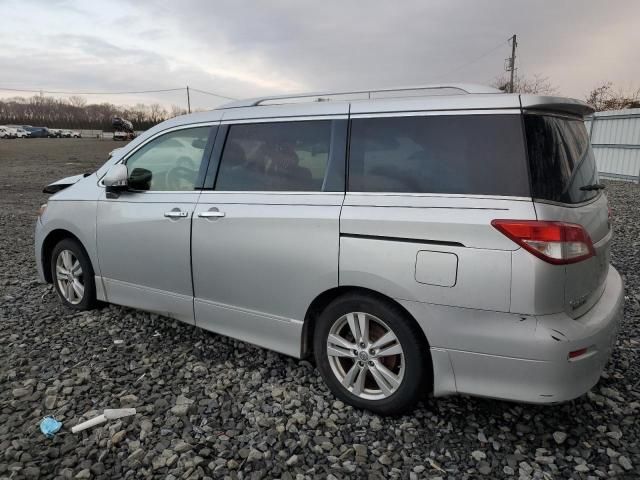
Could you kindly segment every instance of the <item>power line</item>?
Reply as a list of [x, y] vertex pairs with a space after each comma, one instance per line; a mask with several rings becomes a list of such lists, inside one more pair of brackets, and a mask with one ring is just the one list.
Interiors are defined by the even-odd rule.
[[184, 87], [179, 88], [165, 89], [154, 90], [134, 91], [99, 92], [85, 92], [57, 91], [53, 90], [31, 89], [26, 89], [8, 88], [0, 87], [0, 91], [9, 91], [29, 93], [44, 93], [53, 94], [76, 95], [111, 95], [134, 94], [157, 93], [180, 91], [184, 91]]
[[209, 95], [229, 100], [236, 100], [238, 99], [234, 98], [214, 93], [194, 88], [195, 87], [190, 87], [189, 86], [190, 90]]
[[[7, 91], [27, 93], [43, 93], [52, 94], [75, 95], [123, 95], [155, 93], [164, 93], [169, 92], [184, 91], [187, 87], [151, 90], [131, 91], [117, 91], [109, 92], [105, 91], [99, 92], [94, 92], [82, 91], [78, 92], [54, 90], [32, 89], [24, 89], [0, 87], [0, 91]], [[228, 100], [237, 100], [234, 98], [212, 92], [194, 88], [192, 87], [188, 87], [192, 90], [204, 94]]]
[[511, 40], [511, 36], [510, 38], [504, 40], [499, 44], [474, 59], [467, 62], [454, 69], [447, 72], [437, 78], [442, 78], [447, 77], [452, 74], [471, 65], [484, 58], [506, 44]]

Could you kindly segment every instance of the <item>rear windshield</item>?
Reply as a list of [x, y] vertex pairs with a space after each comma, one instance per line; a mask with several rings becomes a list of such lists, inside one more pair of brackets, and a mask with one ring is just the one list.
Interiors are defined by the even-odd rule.
[[580, 187], [599, 183], [594, 156], [583, 120], [560, 117], [528, 114], [524, 116], [533, 198], [572, 204], [589, 200], [598, 194], [598, 190], [581, 190]]
[[441, 115], [370, 118], [354, 118], [351, 123], [349, 166], [349, 190], [355, 192], [431, 193], [451, 194], [514, 196], [530, 196], [521, 119], [520, 115], [502, 114], [479, 114], [475, 115]]

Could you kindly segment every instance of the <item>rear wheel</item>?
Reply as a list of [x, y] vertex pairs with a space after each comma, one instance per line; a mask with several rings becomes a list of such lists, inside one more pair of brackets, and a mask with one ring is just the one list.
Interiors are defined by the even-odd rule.
[[60, 241], [53, 249], [51, 259], [51, 269], [53, 282], [56, 292], [64, 304], [72, 308], [83, 310], [88, 310], [94, 307], [96, 302], [94, 273], [89, 258], [80, 244], [75, 240], [68, 238]]
[[337, 299], [329, 305], [319, 317], [314, 336], [314, 351], [318, 368], [325, 381], [336, 396], [352, 405], [386, 415], [400, 414], [413, 408], [427, 387], [430, 376], [430, 358], [422, 335], [414, 321], [395, 305], [364, 295], [347, 295]]

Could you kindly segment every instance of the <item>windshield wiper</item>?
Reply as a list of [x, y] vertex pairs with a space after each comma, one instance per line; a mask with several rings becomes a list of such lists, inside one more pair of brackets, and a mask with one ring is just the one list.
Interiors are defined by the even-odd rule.
[[605, 189], [605, 185], [601, 184], [589, 184], [587, 185], [581, 186], [579, 189], [583, 191], [587, 191], [600, 190]]

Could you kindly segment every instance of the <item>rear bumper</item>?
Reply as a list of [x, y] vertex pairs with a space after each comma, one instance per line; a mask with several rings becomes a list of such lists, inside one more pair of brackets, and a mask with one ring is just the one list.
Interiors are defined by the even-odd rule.
[[[552, 403], [566, 401], [579, 397], [591, 389], [598, 381], [614, 346], [623, 308], [624, 290], [621, 277], [614, 268], [610, 266], [605, 289], [599, 301], [586, 313], [578, 319], [573, 319], [564, 314], [547, 315], [538, 317], [534, 336], [529, 340], [532, 344], [529, 350], [536, 352], [535, 359], [506, 357], [457, 351], [450, 352], [458, 392], [535, 403]], [[574, 359], [569, 360], [569, 352], [588, 348], [586, 353]]]
[[[449, 328], [464, 321], [464, 328], [457, 328], [446, 341], [431, 343], [434, 372], [434, 395], [459, 393], [532, 403], [553, 403], [567, 401], [583, 395], [597, 383], [614, 346], [619, 324], [623, 314], [624, 292], [622, 279], [614, 267], [609, 267], [605, 288], [599, 301], [586, 313], [575, 320], [563, 313], [533, 317], [512, 315], [508, 318], [496, 312], [492, 315], [488, 312], [465, 313], [475, 318], [466, 320], [458, 314], [456, 318], [447, 318]], [[587, 348], [587, 352], [573, 359], [569, 359], [569, 352]], [[423, 328], [428, 325], [417, 317]], [[430, 337], [426, 327], [424, 332]]]

